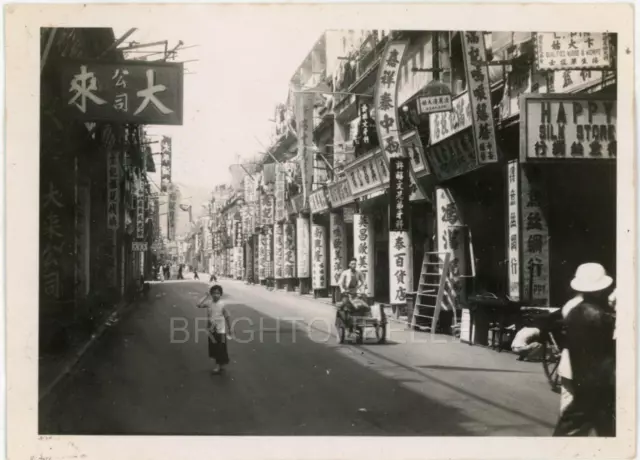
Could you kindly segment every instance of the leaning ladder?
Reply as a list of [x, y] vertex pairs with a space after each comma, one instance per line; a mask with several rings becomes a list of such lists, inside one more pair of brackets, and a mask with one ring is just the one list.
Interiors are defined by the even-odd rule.
[[429, 331], [435, 333], [440, 313], [442, 309], [449, 276], [451, 253], [425, 252], [417, 291], [411, 323], [411, 327]]

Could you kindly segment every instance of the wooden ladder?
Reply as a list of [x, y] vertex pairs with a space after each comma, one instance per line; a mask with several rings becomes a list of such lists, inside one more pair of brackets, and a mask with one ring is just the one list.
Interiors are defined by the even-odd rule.
[[451, 253], [425, 252], [419, 281], [417, 291], [411, 323], [412, 328], [417, 328], [435, 333], [440, 313], [443, 307], [443, 303], [447, 286], [451, 257]]

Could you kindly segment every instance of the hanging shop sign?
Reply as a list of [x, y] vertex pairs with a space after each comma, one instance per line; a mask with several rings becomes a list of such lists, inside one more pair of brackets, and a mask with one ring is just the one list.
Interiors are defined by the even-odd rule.
[[431, 172], [425, 158], [422, 142], [416, 130], [402, 135], [402, 143], [405, 154], [411, 161], [411, 165], [413, 172], [418, 176], [429, 175]]
[[314, 103], [316, 95], [313, 93], [294, 93], [296, 101], [296, 117], [298, 144], [297, 162], [300, 168], [302, 179], [302, 196], [303, 202], [305, 202], [311, 190], [311, 186], [313, 173], [314, 148], [313, 141], [313, 133]]
[[389, 235], [389, 277], [390, 284], [389, 289], [391, 304], [402, 304], [406, 302], [406, 295], [407, 291], [412, 289], [412, 249], [408, 231], [396, 231], [390, 230]]
[[328, 186], [329, 199], [331, 207], [335, 209], [340, 207], [353, 201], [347, 178], [342, 180], [339, 180], [333, 183]]
[[176, 207], [177, 195], [174, 189], [169, 194], [167, 218], [168, 220], [167, 230], [168, 234], [168, 239], [172, 241], [175, 239], [175, 221]]
[[160, 144], [161, 154], [161, 192], [164, 193], [168, 192], [172, 179], [172, 138], [167, 136], [163, 136]]
[[258, 275], [260, 280], [266, 279], [266, 246], [265, 241], [266, 237], [262, 231], [259, 235], [259, 249], [258, 253], [259, 261], [259, 270]]
[[144, 239], [145, 221], [145, 203], [144, 196], [140, 195], [137, 199], [136, 212], [136, 238], [140, 240]]
[[521, 279], [522, 285], [521, 291], [523, 298], [533, 305], [549, 306], [549, 232], [548, 225], [544, 210], [547, 206], [548, 200], [541, 178], [536, 177], [535, 171], [526, 165], [522, 165], [520, 169], [521, 203], [522, 214], [519, 223], [521, 227], [522, 243], [521, 253], [523, 262]]
[[388, 159], [402, 154], [399, 133], [397, 105], [397, 86], [400, 76], [399, 72], [405, 52], [408, 46], [408, 41], [389, 41], [386, 47], [379, 66], [375, 92], [376, 125], [381, 148]]
[[294, 224], [286, 222], [288, 223], [283, 224], [284, 236], [283, 267], [283, 277], [286, 279], [294, 278], [295, 276], [296, 257], [295, 240], [295, 228]]
[[551, 80], [550, 84], [551, 90], [540, 92], [557, 93], [572, 93], [584, 91], [594, 86], [602, 83], [608, 73], [602, 71], [588, 70], [584, 69], [582, 70], [568, 70], [551, 72], [547, 72]]
[[143, 251], [147, 251], [148, 247], [148, 243], [146, 242], [132, 242], [132, 251], [137, 252]]
[[464, 174], [479, 167], [473, 142], [473, 133], [471, 129], [467, 130], [452, 138], [439, 143], [429, 148], [427, 154], [434, 172], [437, 177], [442, 181]]
[[429, 115], [429, 120], [431, 145], [436, 144], [454, 135], [471, 126], [473, 117], [468, 91], [456, 97], [453, 101], [453, 107], [452, 111], [433, 114]]
[[464, 292], [464, 273], [467, 261], [466, 258], [465, 245], [467, 244], [464, 227], [459, 209], [450, 191], [446, 188], [436, 187], [437, 228], [438, 240], [438, 251], [442, 253], [447, 252], [451, 253], [451, 257], [449, 277], [453, 291], [453, 296], [448, 300], [453, 300], [456, 304], [456, 308]]
[[442, 112], [448, 112], [452, 110], [452, 97], [449, 93], [445, 95], [427, 96], [422, 96], [417, 99], [418, 110], [420, 114], [428, 114]]
[[479, 164], [495, 163], [498, 161], [496, 137], [491, 98], [491, 90], [488, 65], [484, 64], [487, 60], [484, 33], [476, 31], [464, 31], [462, 35], [463, 50], [471, 109], [473, 122], [474, 140]]
[[360, 292], [370, 297], [374, 295], [374, 240], [373, 223], [369, 216], [362, 214], [353, 214], [354, 243], [354, 257], [357, 263], [357, 269], [363, 274], [364, 282]]
[[70, 116], [85, 122], [92, 121], [161, 125], [183, 125], [183, 63], [177, 63], [134, 61], [107, 62], [68, 60], [63, 60], [60, 67], [62, 94], [66, 95]]
[[260, 240], [259, 235], [252, 235], [253, 244], [253, 278], [254, 282], [258, 283], [261, 279], [259, 275], [260, 269]]
[[296, 242], [297, 256], [297, 278], [308, 278], [310, 275], [309, 271], [310, 269], [310, 257], [309, 253], [310, 249], [309, 234], [310, 229], [309, 226], [309, 218], [299, 217], [296, 220], [296, 234], [297, 238]]
[[261, 222], [263, 226], [268, 225], [273, 225], [274, 221], [275, 199], [274, 195], [263, 195], [261, 203], [261, 214], [262, 222]]
[[276, 165], [276, 170], [275, 172], [276, 176], [275, 183], [275, 222], [282, 222], [287, 216], [286, 212], [285, 185], [285, 175], [284, 166], [278, 162]]
[[235, 235], [234, 246], [237, 247], [242, 247], [244, 244], [244, 240], [242, 228], [242, 222], [239, 220], [234, 220], [234, 229]]
[[313, 263], [312, 286], [313, 289], [325, 289], [327, 286], [326, 282], [327, 280], [326, 252], [325, 239], [325, 227], [321, 225], [312, 225], [312, 243]]
[[519, 200], [520, 195], [519, 184], [519, 165], [517, 160], [508, 161], [507, 169], [508, 199], [507, 209], [509, 218], [508, 222], [507, 237], [507, 253], [508, 287], [509, 295], [513, 300], [520, 301], [520, 235]]
[[399, 232], [404, 232], [409, 230], [409, 191], [410, 161], [406, 156], [402, 158], [394, 158], [390, 159], [390, 184], [389, 191], [390, 195], [389, 206], [389, 219], [390, 231]]
[[378, 158], [383, 160], [381, 154], [373, 152], [359, 158], [344, 167], [345, 172], [349, 185], [351, 191], [354, 198], [359, 197], [371, 192], [372, 190], [380, 188], [384, 185], [382, 181], [382, 177], [377, 165], [379, 165]]
[[531, 95], [523, 96], [521, 105], [525, 108], [521, 122], [525, 132], [521, 139], [521, 161], [577, 159], [592, 160], [615, 159], [617, 152], [617, 141], [616, 124], [617, 118], [616, 103], [614, 99], [595, 96], [590, 97], [582, 95]]
[[253, 252], [254, 252], [252, 240], [248, 238], [245, 247], [246, 258], [245, 269], [245, 280], [250, 283], [254, 281], [254, 266], [253, 268], [254, 262], [254, 256]]
[[375, 123], [371, 114], [371, 106], [366, 103], [359, 103], [359, 116], [357, 120], [357, 131], [353, 142], [356, 158], [379, 145], [376, 130]]
[[341, 274], [346, 268], [347, 246], [346, 228], [344, 220], [340, 213], [332, 212], [330, 215], [330, 256], [331, 278], [331, 286], [338, 286], [338, 282]]
[[556, 33], [552, 32], [537, 32], [535, 36], [535, 52], [536, 66], [538, 70], [560, 70], [583, 69], [612, 69], [612, 56], [609, 33], [569, 32]]
[[275, 279], [282, 279], [284, 272], [284, 229], [283, 224], [277, 223], [274, 227], [274, 241], [273, 245], [274, 249], [274, 259]]
[[321, 187], [314, 191], [310, 194], [309, 201], [310, 209], [312, 213], [319, 213], [329, 209], [329, 203], [327, 195], [327, 191], [325, 187]]
[[265, 276], [268, 278], [274, 278], [273, 240], [274, 240], [273, 233], [273, 226], [269, 225], [264, 228], [264, 234], [265, 256]]
[[107, 229], [115, 230], [119, 228], [120, 179], [120, 171], [119, 152], [111, 148], [108, 152], [107, 159], [108, 163], [107, 168], [108, 205], [107, 208]]

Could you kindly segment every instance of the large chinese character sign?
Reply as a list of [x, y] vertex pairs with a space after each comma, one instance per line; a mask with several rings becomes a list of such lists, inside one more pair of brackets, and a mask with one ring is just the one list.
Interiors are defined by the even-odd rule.
[[610, 46], [610, 35], [606, 33], [574, 32], [539, 32], [535, 34], [536, 64], [538, 70], [560, 70], [583, 69], [606, 69], [611, 68], [613, 55]]
[[390, 186], [389, 191], [390, 197], [389, 222], [391, 231], [408, 231], [409, 227], [409, 189], [410, 185], [409, 181], [410, 167], [409, 158], [392, 158], [390, 161]]
[[72, 116], [83, 121], [100, 121], [126, 123], [167, 125], [182, 125], [183, 97], [183, 64], [176, 63], [132, 61], [112, 62], [97, 62], [68, 60], [63, 63], [61, 72], [63, 89], [63, 93]]

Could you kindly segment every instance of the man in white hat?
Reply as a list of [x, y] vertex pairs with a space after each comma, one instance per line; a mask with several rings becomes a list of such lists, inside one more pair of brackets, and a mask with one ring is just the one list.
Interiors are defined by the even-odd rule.
[[612, 290], [613, 280], [601, 265], [596, 263], [587, 263], [579, 266], [570, 287], [578, 294], [564, 306], [563, 313], [567, 329], [566, 346], [562, 356], [559, 372], [563, 382], [563, 409], [553, 436], [587, 436], [593, 431], [599, 436], [615, 436], [615, 345], [614, 336], [615, 322], [614, 311], [609, 302], [609, 296]]

